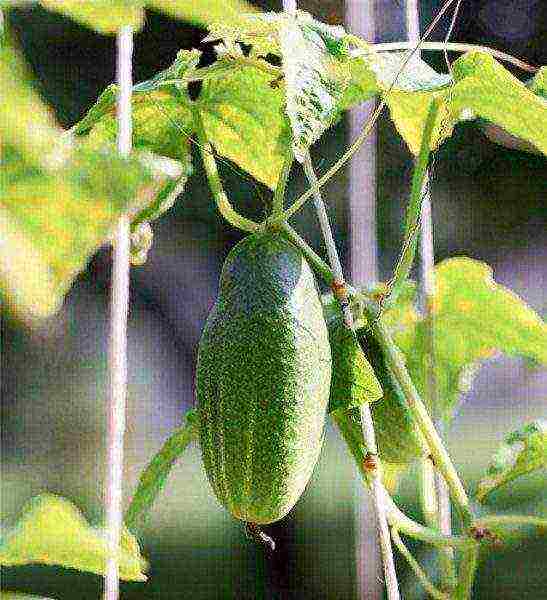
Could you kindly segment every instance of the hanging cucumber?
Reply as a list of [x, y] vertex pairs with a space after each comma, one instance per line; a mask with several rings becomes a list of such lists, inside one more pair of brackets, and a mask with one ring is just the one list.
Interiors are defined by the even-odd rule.
[[196, 389], [200, 421], [200, 439], [205, 470], [217, 499], [234, 517], [250, 523], [266, 524], [279, 520], [292, 509], [308, 483], [322, 446], [331, 375], [331, 359], [328, 334], [314, 277], [300, 251], [272, 231], [250, 235], [235, 246], [229, 254], [222, 269], [218, 299], [209, 315], [199, 344]]

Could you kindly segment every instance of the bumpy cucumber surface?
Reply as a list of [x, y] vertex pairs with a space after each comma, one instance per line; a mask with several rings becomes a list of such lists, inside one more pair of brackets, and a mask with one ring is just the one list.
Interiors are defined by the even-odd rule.
[[208, 317], [199, 346], [196, 379], [196, 390], [200, 420], [200, 439], [205, 470], [216, 497], [237, 519], [264, 524], [279, 520], [289, 512], [301, 495], [310, 478], [322, 446], [331, 375], [331, 359], [328, 334], [316, 285], [312, 272], [299, 250], [273, 232], [249, 235], [232, 249], [223, 265], [218, 299]]

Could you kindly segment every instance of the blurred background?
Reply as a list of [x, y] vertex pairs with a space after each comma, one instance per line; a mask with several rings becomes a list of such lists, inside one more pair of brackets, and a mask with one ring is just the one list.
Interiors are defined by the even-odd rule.
[[[356, 472], [334, 430], [329, 426], [329, 436], [312, 481], [291, 515], [268, 529], [280, 550], [268, 561], [213, 499], [195, 447], [174, 470], [141, 536], [151, 567], [147, 584], [122, 584], [123, 599], [194, 598], [350, 599], [356, 597], [355, 539]], [[2, 433], [1, 518], [10, 523], [28, 498], [46, 490], [74, 500], [90, 518], [101, 518], [105, 430], [106, 344], [110, 252], [100, 251], [74, 285], [59, 315], [38, 330], [29, 330], [3, 316], [1, 404]], [[126, 446], [126, 496], [131, 491], [143, 467], [194, 402], [193, 381], [197, 345], [204, 320], [216, 296], [219, 270], [229, 249], [240, 237], [217, 216], [196, 156], [194, 176], [172, 211], [154, 225], [155, 240], [146, 265], [132, 269], [129, 332], [129, 407]], [[543, 316], [546, 312], [547, 245], [545, 199], [546, 163], [543, 157], [502, 148], [490, 143], [473, 124], [462, 124], [439, 152], [432, 185], [437, 260], [463, 254], [491, 264], [497, 281], [513, 289]], [[9, 10], [6, 17], [36, 75], [36, 86], [54, 108], [60, 123], [67, 128], [79, 120], [104, 88], [114, 80], [115, 38], [103, 37], [43, 9]], [[516, 360], [496, 358], [485, 365], [447, 437], [450, 450], [471, 491], [506, 433], [545, 412], [547, 375]], [[539, 0], [479, 0], [463, 4], [452, 40], [488, 44], [535, 64], [546, 64], [545, 5]], [[412, 158], [384, 113], [377, 130], [377, 211], [380, 279], [388, 278], [401, 242], [401, 220], [408, 195]], [[547, 544], [536, 537], [513, 548], [500, 548], [479, 569], [475, 598], [502, 600], [544, 597], [547, 579], [544, 566]], [[199, 46], [205, 31], [149, 11], [145, 28], [135, 38], [134, 81], [145, 80], [171, 63], [179, 49]], [[1, 587], [65, 600], [99, 598], [101, 578], [78, 572], [38, 566], [4, 569]], [[341, 173], [324, 188], [342, 257], [348, 259], [347, 174]], [[535, 513], [545, 501], [545, 478], [531, 476], [519, 497], [498, 493], [492, 498], [491, 509]], [[222, 173], [236, 205], [256, 217], [263, 214], [268, 193], [230, 170]], [[376, 41], [405, 40], [404, 2], [376, 1]], [[319, 171], [323, 171], [350, 142], [343, 122], [326, 134], [312, 152]], [[320, 19], [343, 23], [343, 2], [302, 0], [298, 5]], [[323, 254], [311, 205], [294, 219], [294, 226]], [[410, 512], [416, 512], [413, 472], [401, 484], [398, 499]], [[407, 599], [420, 597], [412, 577], [402, 562], [399, 566]], [[420, 1], [422, 31], [443, 2]], [[294, 198], [306, 187], [301, 173], [294, 169], [289, 194]], [[442, 71], [442, 55], [426, 54], [426, 61]], [[449, 22], [444, 20], [431, 39], [442, 40]], [[266, 10], [279, 10], [281, 2], [254, 2]]]

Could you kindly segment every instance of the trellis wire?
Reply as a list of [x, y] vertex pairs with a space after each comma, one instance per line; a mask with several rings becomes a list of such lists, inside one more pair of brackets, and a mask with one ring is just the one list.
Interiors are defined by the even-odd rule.
[[[109, 387], [107, 433], [107, 468], [105, 497], [107, 538], [109, 553], [106, 570], [104, 590], [104, 600], [117, 600], [119, 596], [119, 554], [122, 525], [123, 453], [126, 407], [127, 365], [127, 321], [129, 301], [129, 275], [130, 225], [128, 216], [122, 216], [117, 225], [113, 248], [113, 260], [111, 288], [109, 354], [108, 366], [109, 376]], [[117, 104], [118, 134], [118, 153], [125, 158], [130, 154], [132, 139], [132, 124], [131, 117], [133, 32], [131, 26], [123, 26], [117, 35], [117, 76], [119, 88]]]

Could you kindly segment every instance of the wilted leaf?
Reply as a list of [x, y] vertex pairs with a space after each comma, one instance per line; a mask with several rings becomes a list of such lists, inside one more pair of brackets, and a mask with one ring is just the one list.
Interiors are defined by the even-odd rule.
[[494, 456], [487, 470], [486, 476], [480, 480], [476, 497], [480, 502], [484, 502], [490, 493], [502, 486], [510, 484], [515, 479], [538, 470], [547, 468], [547, 422], [541, 421], [535, 421], [515, 431], [506, 437], [504, 444], [500, 447]]
[[[58, 496], [44, 494], [33, 499], [27, 506], [15, 527], [4, 536], [0, 543], [0, 565], [12, 566], [36, 563], [61, 566], [104, 575], [109, 554], [105, 532], [88, 524], [80, 512], [72, 503]], [[121, 579], [132, 581], [145, 581], [146, 577], [143, 572], [147, 567], [134, 537], [124, 528], [118, 558]]]

